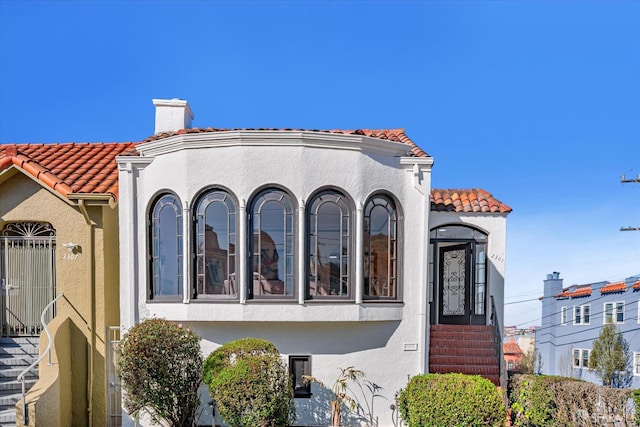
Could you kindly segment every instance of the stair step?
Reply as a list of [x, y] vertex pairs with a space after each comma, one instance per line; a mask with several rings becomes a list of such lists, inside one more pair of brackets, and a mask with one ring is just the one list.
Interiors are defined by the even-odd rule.
[[470, 375], [479, 375], [483, 376], [488, 375], [495, 375], [499, 376], [500, 372], [498, 366], [477, 366], [469, 365], [465, 366], [461, 365], [453, 365], [455, 364], [447, 365], [448, 364], [434, 365], [430, 364], [429, 372], [444, 373], [460, 373]]
[[0, 357], [0, 369], [7, 367], [26, 367], [32, 364], [37, 359], [34, 357], [26, 357], [20, 356], [18, 357]]
[[15, 408], [11, 408], [13, 409], [0, 410], [0, 426], [11, 426], [11, 425], [15, 426], [16, 424], [16, 412]]
[[437, 365], [443, 364], [448, 365], [462, 365], [485, 366], [493, 366], [497, 365], [497, 359], [495, 356], [491, 357], [460, 356], [453, 355], [430, 355], [429, 360], [430, 364]]
[[446, 339], [436, 339], [430, 338], [430, 348], [440, 348], [444, 347], [449, 348], [458, 348], [481, 349], [494, 349], [495, 345], [493, 339], [489, 340], [483, 339], [470, 339], [466, 340]]
[[[4, 394], [11, 393], [17, 390], [21, 392], [22, 383], [14, 378], [4, 381], [0, 381], [0, 394]], [[25, 380], [25, 386], [28, 391], [37, 381], [37, 378], [31, 378], [27, 377]]]
[[0, 348], [0, 357], [24, 356], [33, 357], [38, 357], [38, 347], [21, 347], [18, 345], [6, 345], [1, 347]]
[[[13, 380], [17, 378], [24, 370], [24, 368], [14, 368], [6, 369], [0, 369], [0, 380], [3, 379]], [[34, 369], [29, 371], [25, 374], [25, 378], [31, 378], [38, 377], [38, 369]]]
[[472, 347], [450, 346], [438, 346], [431, 343], [429, 350], [429, 356], [438, 355], [453, 355], [458, 356], [481, 357], [496, 357], [496, 351], [494, 346]]

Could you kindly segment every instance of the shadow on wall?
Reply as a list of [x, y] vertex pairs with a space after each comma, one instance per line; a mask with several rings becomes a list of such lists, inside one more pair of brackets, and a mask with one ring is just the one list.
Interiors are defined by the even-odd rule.
[[[349, 395], [355, 400], [356, 406], [353, 410], [346, 405], [342, 405], [340, 420], [342, 426], [356, 426], [365, 425], [371, 427], [376, 427], [380, 425], [376, 413], [376, 408], [393, 404], [385, 397], [376, 393], [381, 390], [374, 388], [372, 383], [362, 379], [359, 385], [351, 382]], [[313, 383], [312, 388], [312, 397], [307, 399], [296, 399], [296, 410], [298, 417], [294, 425], [299, 426], [331, 426], [331, 408], [333, 396], [332, 390], [328, 387]]]
[[[318, 355], [327, 354], [347, 354], [367, 350], [386, 347], [390, 338], [394, 334], [400, 323], [398, 320], [387, 322], [306, 322], [290, 323], [268, 322], [250, 322], [226, 323], [222, 326], [218, 327], [216, 322], [203, 323], [199, 322], [190, 322], [189, 327], [203, 339], [220, 345], [238, 339], [249, 337], [255, 337], [268, 340], [274, 344], [282, 354], [296, 354], [301, 352], [300, 347], [304, 345], [304, 352]], [[213, 349], [203, 348], [203, 353], [206, 357]]]

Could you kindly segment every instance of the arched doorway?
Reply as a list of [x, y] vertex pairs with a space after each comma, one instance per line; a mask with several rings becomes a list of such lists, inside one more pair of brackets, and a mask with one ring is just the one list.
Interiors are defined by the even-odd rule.
[[[55, 296], [55, 265], [56, 233], [51, 224], [43, 222], [17, 222], [5, 224], [0, 235], [0, 280], [2, 292], [2, 306], [0, 310], [1, 330], [1, 336], [7, 336], [39, 335], [42, 327], [40, 320], [43, 309]], [[53, 313], [49, 313], [46, 322], [52, 318]]]
[[477, 229], [463, 225], [444, 225], [431, 230], [430, 237], [431, 248], [430, 279], [432, 292], [431, 324], [470, 324], [485, 325], [487, 320], [486, 316], [487, 298], [487, 272], [486, 251], [488, 238], [487, 234]]

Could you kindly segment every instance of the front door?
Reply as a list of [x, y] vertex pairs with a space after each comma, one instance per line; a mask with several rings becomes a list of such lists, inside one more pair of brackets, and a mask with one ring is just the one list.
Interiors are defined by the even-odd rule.
[[[0, 280], [2, 295], [0, 312], [1, 328], [0, 335], [5, 336], [38, 335], [41, 330], [41, 315], [44, 308], [54, 297], [55, 283], [55, 230], [47, 223], [26, 222], [6, 224], [0, 236]], [[49, 321], [53, 315], [48, 312], [45, 321]]]
[[439, 267], [439, 293], [440, 297], [439, 306], [439, 323], [446, 324], [470, 324], [471, 297], [471, 245], [467, 243], [450, 246], [441, 247], [439, 253], [440, 266]]

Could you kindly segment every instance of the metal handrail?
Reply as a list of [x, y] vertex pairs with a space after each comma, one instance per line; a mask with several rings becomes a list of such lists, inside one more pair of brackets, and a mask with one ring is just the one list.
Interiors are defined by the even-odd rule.
[[493, 327], [494, 331], [494, 344], [496, 352], [496, 356], [499, 368], [499, 374], [502, 379], [503, 366], [502, 349], [502, 336], [499, 323], [497, 311], [493, 295], [490, 296], [491, 302], [491, 323]]
[[45, 306], [41, 315], [41, 323], [48, 339], [48, 344], [46, 350], [38, 357], [39, 358], [17, 376], [17, 381], [22, 382], [22, 406], [23, 424], [28, 426], [28, 418], [26, 408], [26, 394], [25, 375], [35, 367], [38, 365], [45, 355], [49, 356], [48, 364], [52, 365], [50, 352], [52, 345], [52, 337], [45, 323], [45, 316], [47, 311], [56, 301], [64, 296], [64, 293], [55, 298]]

